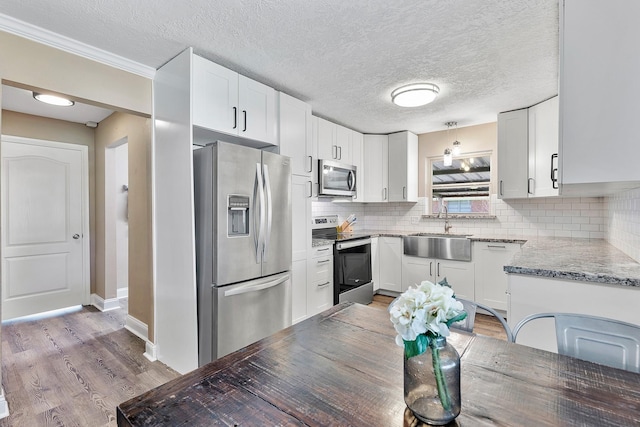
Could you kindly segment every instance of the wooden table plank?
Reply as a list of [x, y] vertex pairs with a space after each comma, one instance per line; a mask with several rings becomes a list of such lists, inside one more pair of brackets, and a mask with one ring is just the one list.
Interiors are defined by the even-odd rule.
[[[124, 403], [118, 406], [118, 426], [188, 425], [349, 425], [412, 426], [419, 425], [403, 401], [403, 350], [394, 343], [395, 332], [386, 312], [359, 305], [340, 305]], [[453, 333], [448, 339], [462, 356], [462, 411], [455, 423], [460, 426], [498, 425], [503, 426], [535, 426], [577, 425], [620, 426], [640, 424], [640, 375], [614, 369], [503, 341], [462, 333]]]

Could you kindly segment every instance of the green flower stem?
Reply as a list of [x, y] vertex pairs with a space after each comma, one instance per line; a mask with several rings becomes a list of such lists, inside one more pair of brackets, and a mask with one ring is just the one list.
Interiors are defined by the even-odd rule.
[[434, 371], [438, 392], [443, 408], [447, 411], [451, 411], [451, 401], [447, 386], [442, 370], [440, 362], [439, 350], [435, 345], [436, 339], [432, 340], [431, 339], [432, 358]]

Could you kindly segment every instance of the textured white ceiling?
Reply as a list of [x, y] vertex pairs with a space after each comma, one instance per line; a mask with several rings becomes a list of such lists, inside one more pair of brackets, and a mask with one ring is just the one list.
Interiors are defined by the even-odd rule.
[[[387, 133], [400, 130], [410, 130], [417, 133], [446, 129], [444, 122], [457, 121], [459, 127], [495, 121], [497, 112], [529, 106], [557, 94], [558, 79], [558, 0], [310, 0], [306, 1], [284, 0], [193, 0], [189, 1], [73, 0], [1, 0], [1, 13], [155, 68], [159, 67], [188, 46], [193, 46], [196, 53], [310, 103], [315, 114], [366, 133]], [[413, 109], [398, 107], [390, 103], [390, 93], [394, 88], [412, 82], [432, 82], [441, 88], [440, 96], [431, 104]]]

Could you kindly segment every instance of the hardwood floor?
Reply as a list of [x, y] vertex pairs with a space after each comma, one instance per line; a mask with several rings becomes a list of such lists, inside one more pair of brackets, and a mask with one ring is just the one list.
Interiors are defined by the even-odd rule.
[[[151, 362], [143, 356], [145, 343], [125, 329], [126, 308], [104, 312], [89, 306], [66, 314], [34, 320], [11, 321], [2, 323], [2, 381], [11, 416], [0, 420], [0, 427], [65, 426], [115, 426], [115, 409], [118, 404], [177, 377], [179, 374], [160, 362]], [[499, 322], [490, 316], [477, 314], [475, 332], [506, 340]], [[393, 298], [376, 294], [371, 306], [385, 311]]]
[[[488, 336], [499, 339], [506, 340], [507, 338], [504, 330], [500, 323], [495, 317], [478, 313], [477, 313], [475, 318], [474, 333]], [[392, 297], [376, 294], [373, 299], [373, 301], [370, 306], [386, 310], [388, 306], [394, 298]]]
[[93, 307], [86, 307], [67, 314], [36, 320], [6, 322], [2, 324], [2, 383], [9, 406], [10, 416], [0, 420], [0, 427], [9, 426], [116, 426], [115, 408], [120, 403], [175, 378], [180, 375], [160, 362], [151, 362], [144, 357], [145, 343], [124, 328], [126, 312], [123, 308], [102, 313]]

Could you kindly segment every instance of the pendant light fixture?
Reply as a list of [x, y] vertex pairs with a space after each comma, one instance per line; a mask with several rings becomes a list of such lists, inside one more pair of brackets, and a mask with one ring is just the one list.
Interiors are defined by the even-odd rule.
[[450, 148], [446, 148], [444, 151], [444, 155], [443, 162], [444, 166], [452, 166], [452, 152]]
[[417, 107], [422, 106], [434, 101], [439, 93], [439, 88], [437, 85], [430, 83], [416, 83], [403, 86], [396, 89], [391, 93], [392, 102], [397, 105], [403, 107]]
[[455, 139], [452, 144], [452, 154], [455, 158], [461, 154], [461, 145], [460, 141], [457, 140], [457, 124], [459, 123], [452, 121], [444, 123], [448, 128], [448, 129], [453, 126], [455, 126]]

